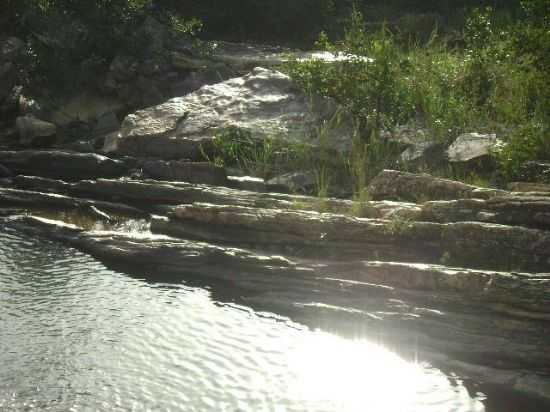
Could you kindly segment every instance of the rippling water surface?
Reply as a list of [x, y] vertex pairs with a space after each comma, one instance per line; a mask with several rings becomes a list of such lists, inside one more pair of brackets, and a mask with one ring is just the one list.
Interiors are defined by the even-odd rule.
[[351, 340], [319, 331], [313, 331], [280, 317], [214, 301], [209, 290], [178, 284], [154, 284], [109, 270], [92, 258], [66, 246], [0, 230], [0, 411], [38, 410], [235, 411], [347, 411], [420, 412], [483, 411], [483, 394], [470, 395], [461, 382], [428, 365], [407, 362], [381, 347], [364, 340]]

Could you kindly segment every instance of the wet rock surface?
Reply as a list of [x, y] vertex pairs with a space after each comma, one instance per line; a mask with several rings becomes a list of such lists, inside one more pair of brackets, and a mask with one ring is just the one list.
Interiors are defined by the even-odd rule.
[[[424, 352], [426, 357], [470, 376], [550, 398], [550, 199], [544, 178], [548, 166], [540, 162], [525, 168], [525, 183], [503, 190], [483, 188], [429, 175], [386, 170], [373, 180], [369, 188], [370, 201], [361, 202], [272, 192], [310, 186], [315, 179], [305, 172], [296, 183], [293, 176], [283, 176], [275, 183], [241, 176], [228, 178], [225, 169], [197, 161], [214, 149], [213, 137], [228, 130], [289, 141], [317, 145], [313, 131], [335, 112], [330, 101], [319, 101], [313, 107], [275, 67], [286, 58], [281, 51], [222, 44], [212, 55], [204, 58], [180, 49], [171, 67], [160, 67], [152, 60], [137, 62], [118, 56], [112, 63], [105, 87], [117, 96], [111, 103], [87, 98], [66, 102], [70, 113], [90, 113], [78, 140], [62, 143], [82, 151], [56, 150], [0, 151], [0, 225], [65, 243], [132, 274], [155, 268], [150, 272], [218, 279], [243, 290], [243, 301], [260, 309], [267, 303], [292, 317], [298, 308], [306, 323], [315, 324], [321, 316], [334, 317], [344, 328], [349, 318], [360, 319], [366, 331], [393, 344]], [[420, 141], [407, 139], [421, 134], [416, 128], [400, 143], [411, 148], [407, 163], [431, 156], [432, 145], [425, 135]], [[127, 116], [119, 132], [120, 100], [154, 104]], [[162, 78], [195, 93], [165, 101], [174, 92], [158, 89]], [[133, 219], [145, 220], [144, 231], [131, 234], [109, 229]], [[477, 146], [468, 153], [455, 149], [460, 162], [483, 158], [488, 149]], [[350, 136], [343, 130], [335, 130], [334, 149], [345, 148]], [[223, 76], [239, 76], [210, 86], [210, 71], [220, 69]], [[3, 142], [17, 137], [17, 130], [5, 129]], [[103, 144], [108, 157], [89, 152]], [[12, 85], [9, 66], [0, 77]], [[40, 141], [39, 132], [28, 142]], [[179, 84], [184, 76], [189, 84]]]
[[63, 242], [90, 254], [114, 267], [137, 273], [144, 273], [149, 269], [178, 276], [192, 275], [227, 281], [240, 287], [246, 301], [258, 308], [268, 304], [292, 315], [299, 306], [303, 322], [310, 315], [315, 318], [322, 314], [345, 323], [347, 319], [361, 320], [367, 332], [375, 333], [389, 343], [405, 345], [412, 339], [425, 357], [488, 382], [503, 384], [525, 392], [548, 397], [547, 385], [550, 369], [548, 324], [550, 313], [548, 307], [550, 287], [550, 273], [508, 273], [413, 263], [354, 260], [339, 262], [317, 259], [313, 261], [254, 252], [249, 250], [163, 236], [143, 234], [139, 236], [113, 232], [85, 231], [75, 226], [38, 218], [16, 216], [0, 219], [0, 225]]
[[[348, 200], [319, 198], [277, 193], [264, 193], [182, 181], [139, 180], [134, 178], [80, 180], [71, 182], [38, 176], [17, 175], [0, 192], [1, 224], [64, 242], [130, 273], [140, 273], [152, 267], [154, 273], [185, 274], [227, 281], [243, 290], [245, 301], [260, 308], [266, 304], [292, 317], [300, 307], [301, 320], [317, 319], [320, 314], [337, 319], [344, 327], [349, 318], [360, 319], [367, 331], [383, 335], [386, 341], [405, 346], [413, 340], [428, 358], [478, 378], [549, 398], [550, 363], [548, 326], [550, 321], [550, 233], [548, 223], [548, 197], [484, 189], [422, 175], [385, 171], [377, 179], [391, 185], [378, 192], [380, 198], [416, 198], [410, 194], [414, 188], [436, 188], [436, 196], [450, 199], [417, 203], [378, 200], [360, 203], [363, 218], [354, 217], [358, 204]], [[74, 216], [108, 224], [129, 218], [148, 219], [152, 231], [135, 234], [99, 230]], [[52, 217], [75, 223], [82, 227], [26, 216], [21, 213]], [[144, 165], [140, 159], [125, 159], [126, 168]], [[39, 167], [34, 173], [46, 175]]]
[[0, 163], [7, 167], [17, 174], [26, 174], [73, 180], [101, 177], [117, 177], [121, 176], [127, 172], [127, 167], [123, 162], [92, 153], [79, 153], [51, 150], [53, 151], [24, 150], [26, 151], [0, 151]]

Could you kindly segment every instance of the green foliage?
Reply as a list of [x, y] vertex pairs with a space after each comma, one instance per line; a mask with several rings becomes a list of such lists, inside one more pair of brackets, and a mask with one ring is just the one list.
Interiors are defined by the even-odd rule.
[[329, 23], [330, 18], [334, 15], [336, 0], [222, 0], [161, 0], [161, 4], [185, 15], [196, 16], [205, 23], [205, 31], [209, 37], [217, 40], [221, 38], [236, 41], [275, 42], [279, 44], [290, 41], [294, 43], [309, 43], [314, 40], [321, 28]]
[[272, 177], [283, 169], [282, 165], [286, 163], [290, 155], [286, 145], [269, 137], [262, 139], [255, 139], [248, 133], [239, 129], [228, 129], [217, 134], [214, 141], [215, 145], [215, 156], [213, 160], [206, 157], [209, 160], [218, 165], [237, 167], [254, 176], [258, 176], [267, 179]]
[[507, 145], [496, 154], [501, 166], [502, 171], [507, 178], [512, 179], [519, 175], [521, 165], [525, 162], [531, 160], [550, 160], [550, 130], [547, 125], [533, 121], [517, 128], [507, 139]]
[[[432, 136], [448, 143], [461, 133], [473, 131], [492, 131], [503, 132], [509, 143], [506, 149], [496, 154], [505, 176], [512, 177], [522, 161], [533, 159], [549, 159], [548, 150], [550, 109], [549, 60], [550, 30], [547, 0], [523, 1], [526, 18], [517, 24], [502, 26], [495, 25], [495, 16], [492, 8], [475, 8], [468, 14], [464, 29], [464, 47], [450, 47], [435, 31], [425, 44], [404, 44], [385, 26], [374, 32], [367, 31], [361, 13], [355, 9], [351, 16], [342, 41], [332, 43], [325, 34], [321, 34], [316, 46], [333, 53], [348, 56], [347, 60], [334, 65], [318, 61], [292, 62], [287, 71], [307, 93], [332, 97], [355, 117], [363, 141], [368, 144], [367, 169], [377, 169], [393, 153], [379, 137], [382, 130], [390, 130], [398, 124], [414, 123], [429, 130]], [[348, 163], [356, 163], [357, 154], [352, 154]], [[375, 155], [381, 149], [382, 155]]]
[[392, 236], [402, 236], [409, 232], [413, 225], [413, 221], [410, 219], [402, 217], [398, 215], [394, 215], [387, 222], [384, 229], [385, 233]]
[[138, 56], [148, 50], [144, 46], [150, 43], [151, 38], [157, 35], [154, 29], [143, 29], [143, 24], [147, 16], [153, 16], [170, 24], [172, 35], [194, 35], [200, 28], [200, 23], [196, 19], [186, 20], [168, 10], [161, 12], [155, 10], [151, 0], [97, 0], [83, 1], [61, 0], [18, 0], [12, 7], [16, 18], [18, 35], [24, 37], [28, 44], [27, 65], [30, 80], [33, 84], [54, 83], [57, 89], [70, 89], [76, 87], [79, 82], [94, 78], [103, 71], [115, 55], [121, 51]]
[[412, 107], [406, 93], [405, 78], [402, 74], [401, 54], [391, 34], [385, 27], [373, 34], [366, 33], [364, 20], [360, 12], [354, 9], [342, 43], [331, 44], [323, 32], [317, 43], [318, 47], [347, 58], [337, 64], [329, 64], [319, 61], [296, 62], [290, 63], [287, 69], [289, 73], [305, 91], [335, 98], [343, 108], [353, 114], [361, 126], [378, 132], [410, 116]]

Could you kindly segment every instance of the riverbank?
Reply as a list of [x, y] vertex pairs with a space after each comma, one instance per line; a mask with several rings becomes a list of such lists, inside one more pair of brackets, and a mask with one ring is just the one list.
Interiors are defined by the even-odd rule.
[[[368, 37], [354, 50], [326, 41], [327, 50], [307, 52], [267, 46], [220, 42], [205, 52], [190, 38], [173, 37], [163, 24], [149, 16], [141, 27], [145, 33], [155, 34], [142, 57], [120, 51], [89, 88], [55, 96], [31, 95], [19, 82], [17, 56], [24, 52], [25, 42], [13, 37], [2, 41], [0, 79], [6, 82], [9, 93], [2, 95], [0, 138], [0, 226], [68, 245], [126, 272], [136, 274], [205, 277], [237, 287], [252, 302], [258, 297], [284, 312], [297, 305], [313, 317], [322, 314], [344, 324], [351, 319], [362, 324], [367, 335], [383, 337], [384, 342], [475, 380], [550, 400], [549, 324], [550, 320], [550, 165], [544, 157], [514, 157], [514, 173], [504, 176], [495, 161], [495, 151], [502, 146], [513, 149], [524, 140], [506, 140], [509, 132], [495, 129], [471, 130], [443, 126], [444, 138], [433, 135], [435, 123], [408, 123], [422, 108], [415, 104], [407, 119], [400, 117], [415, 99], [426, 95], [403, 87], [402, 81], [421, 78], [403, 76], [410, 66], [397, 70], [392, 38]], [[522, 103], [521, 120], [543, 120], [541, 98], [534, 107]], [[541, 134], [519, 134], [521, 138], [546, 137], [544, 122]], [[368, 83], [372, 75], [380, 75], [385, 82]], [[544, 138], [533, 153], [544, 153]], [[462, 75], [438, 89], [441, 94]], [[369, 57], [368, 53], [378, 43], [378, 54]], [[383, 106], [382, 97], [398, 103]], [[280, 297], [280, 287], [291, 292]]]

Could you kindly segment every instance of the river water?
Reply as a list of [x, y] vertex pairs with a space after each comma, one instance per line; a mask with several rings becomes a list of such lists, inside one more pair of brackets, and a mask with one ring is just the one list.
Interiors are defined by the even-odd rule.
[[[369, 341], [368, 337], [352, 339], [319, 330], [313, 330], [276, 314], [256, 311], [238, 304], [214, 299], [214, 286], [192, 286], [180, 280], [168, 283], [156, 283], [115, 272], [89, 256], [59, 244], [0, 228], [0, 411], [42, 410], [51, 411], [326, 411], [440, 412], [502, 410], [488, 392], [465, 385], [458, 377], [447, 374], [425, 363], [405, 360], [383, 347]], [[532, 410], [526, 402], [521, 410]]]

